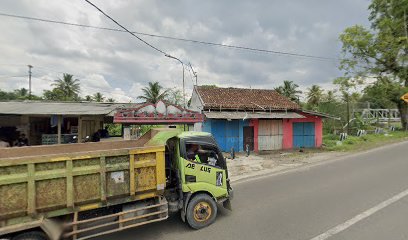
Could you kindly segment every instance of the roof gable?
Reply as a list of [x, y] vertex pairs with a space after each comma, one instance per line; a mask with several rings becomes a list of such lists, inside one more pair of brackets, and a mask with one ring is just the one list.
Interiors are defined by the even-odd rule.
[[205, 109], [254, 109], [259, 110], [294, 109], [298, 109], [301, 107], [296, 103], [291, 101], [274, 90], [262, 89], [227, 88], [222, 88], [210, 86], [196, 86], [196, 90], [202, 101]]

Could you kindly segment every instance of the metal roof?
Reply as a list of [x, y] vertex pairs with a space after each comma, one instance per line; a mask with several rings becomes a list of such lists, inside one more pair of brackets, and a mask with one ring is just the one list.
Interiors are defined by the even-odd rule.
[[336, 120], [340, 120], [341, 118], [339, 117], [324, 113], [314, 111], [310, 110], [306, 110], [302, 109], [301, 112], [312, 115], [317, 116], [324, 118], [328, 118]]
[[220, 112], [216, 111], [212, 111], [210, 112], [204, 112], [204, 113], [207, 118], [214, 119], [281, 119], [306, 118], [302, 115], [294, 112], [230, 112], [222, 111]]
[[81, 102], [51, 102], [29, 101], [23, 101], [19, 102], [15, 101], [11, 101], [9, 102], [0, 102], [0, 114], [17, 115], [106, 115], [112, 112], [116, 109], [125, 105], [126, 104], [114, 103], [103, 103]]

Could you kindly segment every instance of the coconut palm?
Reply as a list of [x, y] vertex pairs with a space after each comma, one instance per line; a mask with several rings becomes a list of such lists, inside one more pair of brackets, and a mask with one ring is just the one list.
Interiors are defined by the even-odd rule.
[[77, 99], [80, 91], [80, 84], [78, 79], [74, 79], [73, 75], [65, 73], [64, 72], [62, 80], [61, 78], [54, 80], [54, 83], [52, 83], [52, 87], [53, 85], [55, 90], [56, 89], [62, 93], [62, 100], [72, 100], [70, 101]]
[[320, 103], [322, 101], [323, 95], [323, 91], [320, 86], [316, 85], [312, 85], [309, 89], [308, 87], [307, 97], [307, 101], [308, 105], [312, 108], [316, 108]]
[[335, 92], [331, 90], [328, 90], [326, 94], [324, 96], [324, 101], [327, 102], [336, 102], [337, 100], [336, 95], [335, 97]]
[[91, 95], [86, 95], [84, 100], [89, 102], [93, 101], [93, 99]]
[[169, 90], [170, 89], [164, 90], [163, 91], [163, 87], [158, 83], [160, 82], [149, 82], [148, 85], [148, 87], [145, 87], [141, 90], [143, 91], [143, 95], [136, 97], [139, 99], [145, 100], [145, 102], [152, 103], [156, 103], [161, 100], [165, 100], [167, 97]]
[[275, 92], [276, 91], [282, 95], [287, 97], [288, 98], [293, 101], [298, 101], [299, 97], [299, 94], [303, 93], [299, 90], [298, 89], [299, 86], [292, 81], [285, 80], [282, 86], [275, 88]]
[[94, 94], [93, 97], [92, 97], [95, 102], [103, 102], [105, 98], [102, 93], [98, 92]]

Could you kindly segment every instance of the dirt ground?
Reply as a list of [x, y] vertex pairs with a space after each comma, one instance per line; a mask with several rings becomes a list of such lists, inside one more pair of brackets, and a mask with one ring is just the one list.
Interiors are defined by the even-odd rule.
[[228, 154], [226, 155], [230, 178], [232, 182], [245, 178], [276, 172], [308, 164], [332, 159], [347, 154], [343, 152], [329, 152], [318, 150], [304, 150], [303, 152], [295, 151], [280, 151], [264, 152], [259, 154], [255, 153], [251, 153], [251, 155], [247, 157], [244, 153], [238, 153], [235, 159], [230, 159]]

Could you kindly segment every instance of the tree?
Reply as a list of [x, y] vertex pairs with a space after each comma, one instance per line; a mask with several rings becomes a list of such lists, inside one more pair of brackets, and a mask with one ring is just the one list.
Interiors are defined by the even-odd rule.
[[80, 97], [78, 97], [80, 90], [80, 84], [78, 79], [74, 79], [73, 75], [65, 73], [64, 73], [62, 78], [55, 80], [52, 86], [60, 92], [61, 94], [62, 99], [57, 99], [59, 100], [70, 101], [74, 101], [78, 99]]
[[89, 102], [93, 101], [93, 99], [91, 95], [86, 95], [84, 99], [84, 100]]
[[316, 109], [322, 100], [323, 96], [323, 91], [320, 86], [316, 85], [312, 85], [309, 89], [308, 87], [307, 98], [307, 103], [310, 108], [315, 109]]
[[275, 91], [288, 98], [292, 101], [300, 102], [299, 101], [299, 94], [303, 93], [299, 90], [298, 91], [299, 86], [291, 81], [285, 80], [282, 86], [275, 88]]
[[43, 93], [43, 97], [45, 100], [54, 101], [59, 101], [64, 100], [64, 94], [60, 89], [56, 88], [55, 88], [51, 90], [44, 90]]
[[408, 30], [407, 17], [408, 1], [373, 0], [369, 7], [370, 13], [369, 19], [372, 24], [370, 30], [358, 25], [347, 28], [339, 37], [343, 45], [342, 50], [344, 59], [342, 60], [340, 68], [345, 71], [345, 79], [351, 82], [356, 81], [362, 81], [368, 76], [377, 78], [377, 81], [382, 81], [385, 77], [394, 84], [398, 85], [398, 89], [387, 92], [391, 94], [386, 97], [396, 104], [401, 114], [401, 123], [404, 129], [407, 127], [407, 105], [398, 98], [408, 91]]
[[136, 97], [139, 99], [145, 100], [145, 102], [152, 103], [156, 103], [161, 100], [165, 100], [167, 98], [169, 91], [169, 89], [163, 91], [163, 87], [158, 83], [160, 82], [149, 82], [148, 85], [148, 87], [144, 87], [142, 90], [143, 91], [143, 95]]
[[113, 98], [109, 98], [105, 101], [110, 103], [114, 103], [117, 101]]
[[102, 102], [106, 99], [105, 98], [102, 93], [98, 92], [94, 94], [93, 97], [92, 97], [95, 102]]
[[183, 95], [181, 90], [179, 89], [170, 89], [168, 95], [168, 101], [171, 103], [175, 105], [179, 105], [183, 103]]
[[17, 98], [24, 99], [29, 97], [28, 94], [28, 90], [25, 88], [22, 88], [14, 90], [14, 92], [17, 97]]
[[[391, 109], [398, 107], [396, 103], [398, 100], [398, 94], [400, 86], [399, 84], [386, 78], [381, 78], [380, 80], [369, 86], [364, 89], [364, 93], [361, 100], [364, 102], [370, 102], [370, 108]], [[389, 96], [395, 96], [394, 97]]]
[[330, 102], [328, 103], [333, 102], [333, 103], [337, 102], [337, 99], [335, 95], [335, 92], [331, 90], [328, 90], [326, 94], [323, 95], [323, 101], [326, 102]]

